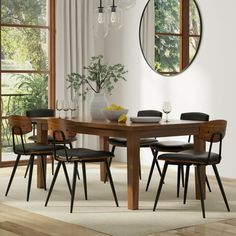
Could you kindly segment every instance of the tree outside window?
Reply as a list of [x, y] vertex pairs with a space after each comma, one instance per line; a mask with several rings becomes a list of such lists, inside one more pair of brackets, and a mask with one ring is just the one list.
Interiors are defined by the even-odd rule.
[[186, 69], [194, 58], [196, 54], [197, 50], [199, 46], [201, 33], [201, 21], [198, 8], [194, 0], [154, 0], [155, 12], [155, 64], [154, 69], [158, 72], [162, 74], [170, 75], [177, 74], [181, 72]]
[[29, 109], [40, 108], [48, 108], [49, 80], [54, 79], [49, 77], [52, 69], [53, 69], [49, 63], [50, 59], [50, 37], [52, 37], [50, 15], [51, 10], [54, 5], [54, 0], [1, 0], [1, 72], [1, 94], [2, 136], [2, 142], [7, 145], [9, 141], [4, 136], [6, 132], [3, 125], [6, 120], [8, 115], [13, 114], [25, 114], [25, 111]]

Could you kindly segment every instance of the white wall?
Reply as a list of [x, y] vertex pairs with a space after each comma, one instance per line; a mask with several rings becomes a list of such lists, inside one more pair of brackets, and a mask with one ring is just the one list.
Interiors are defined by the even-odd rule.
[[[234, 171], [236, 164], [234, 153], [234, 146], [236, 143], [236, 112], [234, 112], [234, 102], [236, 99], [234, 71], [236, 66], [236, 46], [235, 42], [236, 34], [236, 28], [233, 26], [236, 21], [236, 13], [235, 15], [236, 4], [236, 0], [197, 0], [201, 12], [203, 25], [203, 33], [202, 40], [199, 52], [192, 65], [183, 73], [174, 77], [162, 77], [151, 70], [147, 65], [141, 53], [139, 42], [139, 23], [142, 12], [147, 0], [138, 0], [135, 7], [125, 12], [124, 17], [124, 24], [123, 28], [115, 32], [110, 32], [108, 36], [105, 40], [105, 53], [106, 57], [110, 62], [115, 63], [119, 62], [124, 64], [129, 72], [127, 76], [127, 82], [120, 82], [109, 99], [111, 102], [115, 102], [128, 108], [129, 110], [129, 116], [135, 116], [138, 109], [157, 109], [161, 110], [162, 100], [171, 100], [173, 107], [173, 111], [170, 115], [171, 118], [178, 118], [181, 112], [188, 111], [200, 111], [209, 113], [211, 119], [222, 118], [228, 120], [228, 126], [223, 148], [223, 160], [220, 166], [220, 172], [222, 176], [236, 178], [236, 172]], [[141, 159], [143, 164], [150, 164], [151, 158], [151, 153], [142, 151], [142, 155]], [[120, 160], [126, 161], [126, 155], [125, 150], [120, 150], [116, 153]]]

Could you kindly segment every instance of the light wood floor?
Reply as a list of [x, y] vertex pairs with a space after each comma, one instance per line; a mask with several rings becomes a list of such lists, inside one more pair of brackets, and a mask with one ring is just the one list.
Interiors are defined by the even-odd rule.
[[194, 226], [190, 227], [182, 228], [165, 232], [147, 235], [150, 236], [197, 236], [201, 235], [202, 236], [231, 236], [236, 235], [236, 219], [233, 219], [229, 220], [225, 220], [217, 222], [199, 225]]
[[24, 236], [73, 236], [106, 236], [107, 234], [102, 233], [91, 230], [84, 227], [60, 221], [47, 217], [32, 213], [9, 206], [0, 204], [0, 236], [15, 236], [19, 235]]
[[[0, 204], [0, 236], [14, 236], [18, 235], [25, 236], [64, 236], [68, 235], [73, 236], [83, 235], [90, 236], [104, 236], [109, 235], [102, 233], [98, 232], [76, 225], [67, 223], [43, 216], [36, 214], [27, 212], [23, 210], [6, 205]], [[212, 236], [231, 236], [236, 235], [236, 219], [229, 220], [225, 220], [217, 222], [189, 227], [148, 235], [149, 236]]]

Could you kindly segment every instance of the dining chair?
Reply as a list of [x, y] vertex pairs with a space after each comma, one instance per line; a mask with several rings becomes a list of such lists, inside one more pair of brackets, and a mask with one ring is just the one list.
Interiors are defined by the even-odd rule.
[[[115, 202], [117, 207], [119, 206], [117, 197], [113, 181], [108, 162], [110, 158], [114, 157], [113, 153], [106, 151], [98, 151], [90, 149], [84, 148], [72, 148], [68, 149], [66, 141], [67, 140], [74, 137], [77, 133], [77, 129], [75, 126], [73, 121], [62, 119], [56, 118], [52, 118], [48, 120], [48, 129], [53, 132], [53, 138], [54, 154], [53, 152], [54, 157], [58, 162], [51, 184], [47, 197], [45, 204], [46, 207], [49, 200], [61, 166], [63, 167], [69, 190], [71, 197], [70, 213], [72, 213], [74, 201], [76, 185], [76, 179], [78, 168], [78, 163], [82, 164], [84, 189], [86, 189], [86, 197], [87, 195], [87, 188], [86, 171], [85, 164], [88, 163], [98, 163], [96, 162], [104, 163], [108, 176], [109, 181]], [[72, 187], [70, 184], [67, 172], [65, 163], [73, 163], [73, 172]], [[61, 150], [57, 150], [57, 142], [63, 143], [64, 148]]]
[[[51, 144], [26, 143], [28, 142], [24, 141], [26, 140], [24, 136], [32, 132], [32, 126], [31, 121], [29, 117], [16, 115], [12, 115], [8, 117], [9, 124], [12, 132], [13, 152], [18, 155], [17, 156], [7, 188], [5, 195], [6, 196], [7, 196], [13, 180], [17, 168], [21, 157], [23, 155], [30, 156], [29, 161], [29, 172], [27, 192], [27, 196], [26, 200], [28, 201], [29, 200], [32, 178], [34, 162], [34, 157], [36, 156], [40, 156], [41, 158], [42, 164], [42, 168], [44, 179], [43, 178], [45, 189], [46, 191], [46, 184], [44, 164], [44, 159], [48, 155], [52, 155], [53, 153], [53, 145]], [[59, 145], [58, 145], [54, 148], [59, 149], [63, 147]]]
[[[44, 108], [39, 108], [41, 109], [37, 109], [27, 110], [26, 112], [26, 116], [31, 117], [55, 117], [55, 111], [54, 109]], [[28, 139], [32, 141], [37, 142], [37, 126], [34, 122], [33, 124], [33, 135], [29, 136]], [[75, 136], [73, 139], [67, 140], [69, 146], [72, 148], [72, 142], [76, 141], [77, 139]], [[53, 139], [52, 135], [48, 135], [48, 143], [52, 143]], [[52, 174], [54, 174], [54, 160], [52, 157]], [[29, 165], [28, 163], [24, 178], [25, 176], [26, 178], [29, 167]]]
[[[55, 110], [53, 109], [45, 108], [41, 108], [39, 109], [35, 109], [27, 110], [26, 112], [26, 116], [31, 117], [54, 117], [55, 115]], [[37, 125], [36, 123], [32, 123], [33, 125], [33, 135], [29, 137], [28, 138], [28, 139], [33, 141], [37, 141], [37, 137], [36, 133], [37, 129]]]
[[[113, 137], [108, 139], [109, 144], [113, 146], [112, 147], [111, 152], [114, 153], [117, 146], [118, 147], [127, 147], [127, 142], [126, 138], [117, 138]], [[157, 110], [139, 110], [137, 114], [138, 117], [162, 117], [162, 112], [161, 112]], [[141, 138], [140, 141], [140, 148], [150, 148], [150, 145], [155, 144], [158, 142], [155, 137], [151, 138]], [[161, 175], [161, 170], [157, 159], [155, 159], [155, 163], [158, 169], [159, 174]], [[141, 180], [141, 164], [139, 159], [139, 176]], [[152, 147], [151, 150], [154, 156], [153, 150]], [[111, 164], [112, 158], [109, 163], [110, 166]], [[106, 177], [105, 180], [106, 182]]]
[[[186, 150], [193, 149], [194, 148], [194, 144], [190, 142], [191, 140], [191, 136], [192, 135], [188, 136], [188, 141], [184, 142], [185, 141], [179, 141], [175, 140], [169, 141], [160, 141], [153, 144], [151, 144], [151, 149], [153, 149], [153, 160], [151, 166], [147, 183], [146, 187], [146, 191], [148, 191], [154, 168], [156, 161], [158, 159], [158, 153], [161, 152], [178, 152]], [[187, 112], [181, 114], [180, 119], [181, 120], [204, 121], [209, 121], [209, 115], [205, 113], [199, 112]], [[179, 165], [178, 167], [177, 174], [177, 197], [179, 197], [180, 185], [180, 174], [182, 177], [182, 185], [184, 188], [184, 170], [183, 166]], [[211, 190], [208, 179], [207, 177], [207, 185], [210, 192], [211, 192]]]
[[[153, 211], [155, 211], [160, 195], [165, 177], [167, 169], [169, 165], [186, 165], [186, 177], [184, 189], [184, 204], [186, 203], [189, 175], [189, 170], [191, 165], [196, 166], [197, 171], [198, 187], [200, 194], [201, 205], [203, 218], [205, 218], [205, 211], [204, 198], [202, 188], [203, 188], [202, 183], [202, 166], [206, 166], [211, 165], [213, 168], [218, 184], [226, 206], [227, 210], [230, 211], [229, 205], [226, 196], [216, 165], [220, 163], [222, 158], [222, 141], [225, 135], [226, 130], [227, 122], [226, 120], [213, 120], [208, 122], [201, 125], [199, 129], [199, 138], [204, 141], [210, 143], [208, 151], [204, 151], [200, 152], [193, 149], [187, 150], [181, 152], [175, 153], [169, 153], [163, 154], [159, 156], [159, 160], [165, 161], [160, 182], [157, 191], [156, 197], [154, 203]], [[212, 149], [214, 143], [215, 147], [218, 143], [218, 152], [213, 152]]]

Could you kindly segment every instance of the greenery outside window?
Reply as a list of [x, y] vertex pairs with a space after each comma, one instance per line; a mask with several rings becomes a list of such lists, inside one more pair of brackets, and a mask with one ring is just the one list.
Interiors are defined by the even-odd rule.
[[187, 68], [194, 58], [199, 47], [201, 36], [201, 21], [199, 11], [196, 4], [193, 0], [154, 0], [155, 12], [155, 61], [154, 70], [161, 74], [170, 75], [178, 74]]
[[[1, 35], [0, 39], [1, 43], [1, 57], [0, 74], [1, 78], [0, 82], [1, 88], [1, 135], [2, 151], [7, 152], [11, 142], [7, 123], [7, 119], [10, 114], [24, 114], [27, 109], [54, 107], [55, 97], [55, 0], [1, 0], [1, 21], [0, 25]], [[10, 164], [10, 162], [2, 163], [4, 159], [3, 154], [0, 160], [0, 166]]]

